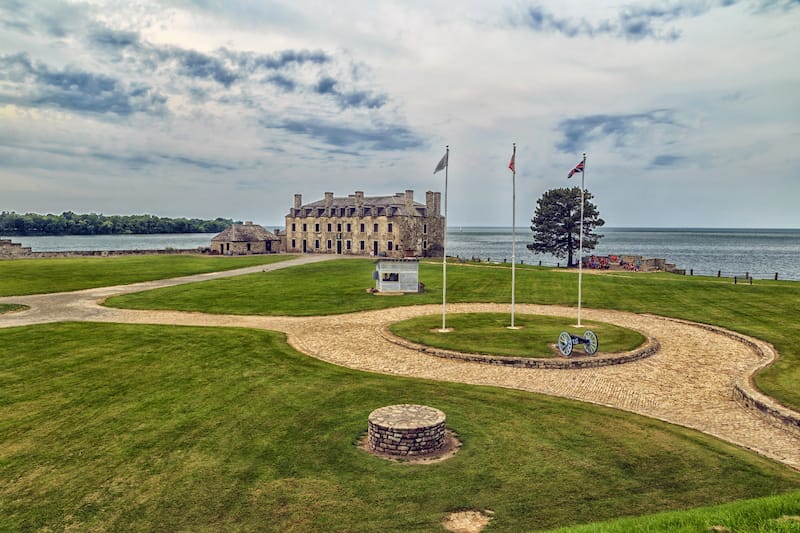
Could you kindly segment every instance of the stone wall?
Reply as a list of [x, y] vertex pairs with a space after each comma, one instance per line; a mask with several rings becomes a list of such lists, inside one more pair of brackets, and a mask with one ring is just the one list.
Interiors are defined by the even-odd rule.
[[656, 339], [648, 337], [644, 345], [637, 349], [629, 352], [610, 354], [605, 357], [581, 356], [574, 356], [570, 358], [534, 358], [503, 356], [487, 354], [472, 354], [436, 348], [412, 342], [396, 336], [390, 332], [388, 328], [384, 328], [381, 332], [383, 338], [395, 344], [441, 358], [462, 360], [477, 363], [524, 368], [551, 369], [573, 369], [592, 368], [622, 364], [639, 360], [652, 356], [660, 350], [660, 344]]
[[201, 249], [168, 249], [146, 250], [116, 250], [74, 251], [40, 252], [31, 252], [29, 248], [21, 248], [29, 251], [13, 255], [5, 255], [0, 247], [0, 259], [37, 259], [56, 258], [79, 257], [100, 257], [123, 256], [156, 255], [197, 255], [207, 253]]
[[741, 405], [751, 410], [770, 423], [800, 437], [800, 416], [799, 414], [779, 405], [773, 400], [757, 392], [747, 383], [738, 382], [734, 386], [734, 400]]
[[30, 247], [24, 247], [19, 243], [15, 243], [8, 239], [0, 239], [0, 258], [13, 258], [30, 256], [32, 252]]
[[369, 416], [368, 443], [370, 449], [377, 453], [398, 456], [421, 456], [430, 454], [443, 448], [446, 443], [446, 417], [440, 410], [425, 406], [401, 404], [374, 410]]
[[752, 339], [739, 333], [714, 326], [690, 322], [678, 319], [670, 318], [672, 321], [694, 325], [710, 331], [724, 335], [746, 345], [761, 359], [761, 363], [748, 376], [738, 379], [733, 388], [733, 400], [768, 422], [793, 434], [800, 436], [800, 413], [780, 404], [775, 400], [758, 391], [752, 382], [752, 376], [773, 364], [778, 358], [777, 351], [769, 344], [762, 341], [756, 342]]
[[273, 253], [271, 248], [273, 244], [277, 245], [278, 241], [229, 242], [217, 242], [211, 243], [211, 253], [221, 255], [247, 255]]
[[[444, 221], [443, 217], [385, 216], [321, 217], [302, 217], [286, 216], [286, 253], [321, 253], [392, 257], [399, 258], [406, 256], [408, 252], [418, 257], [434, 257], [443, 255]], [[303, 240], [307, 244], [304, 251]]]

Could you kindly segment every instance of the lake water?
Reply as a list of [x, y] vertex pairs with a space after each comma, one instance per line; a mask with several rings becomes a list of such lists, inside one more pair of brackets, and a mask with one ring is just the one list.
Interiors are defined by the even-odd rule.
[[[776, 271], [781, 279], [800, 280], [800, 229], [698, 229], [600, 228], [599, 233], [604, 235], [594, 253], [602, 255], [638, 255], [662, 258], [697, 275], [716, 275], [719, 270], [723, 276], [742, 275], [746, 272], [756, 278], [773, 278]], [[158, 235], [117, 235], [38, 237], [6, 237], [38, 251], [163, 249], [190, 249], [209, 245], [214, 234], [162, 234]], [[448, 230], [447, 255], [496, 261], [511, 260], [512, 231], [510, 227], [453, 227]], [[516, 229], [516, 260], [527, 264], [564, 265], [565, 260], [549, 256], [534, 255], [524, 246], [532, 240], [532, 231], [528, 227]]]
[[[636, 228], [599, 228], [597, 233], [604, 235], [592, 253], [599, 255], [637, 255], [662, 258], [697, 275], [716, 276], [719, 270], [723, 276], [743, 275], [748, 272], [754, 278], [772, 279], [777, 271], [780, 279], [800, 280], [800, 229], [698, 229]], [[511, 260], [512, 228], [464, 227], [448, 230], [447, 254], [470, 258], [474, 256], [494, 261]], [[567, 260], [545, 255], [534, 255], [525, 245], [533, 241], [530, 228], [516, 228], [516, 260], [529, 264], [555, 265], [559, 263], [563, 266]]]

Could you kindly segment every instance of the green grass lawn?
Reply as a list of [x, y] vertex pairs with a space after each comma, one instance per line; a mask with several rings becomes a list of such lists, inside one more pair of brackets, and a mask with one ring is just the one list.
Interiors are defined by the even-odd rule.
[[[517, 391], [392, 377], [349, 370], [306, 357], [289, 348], [281, 334], [242, 329], [67, 323], [0, 330], [0, 530], [122, 530], [207, 531], [234, 530], [304, 531], [435, 531], [446, 512], [465, 509], [493, 509], [493, 531], [525, 531], [689, 508], [800, 490], [800, 473], [701, 433], [612, 409]], [[464, 444], [456, 456], [442, 463], [423, 465], [394, 464], [368, 455], [354, 445], [374, 408], [397, 403], [423, 403], [443, 410]]]
[[[641, 346], [646, 339], [643, 335], [632, 330], [606, 323], [591, 321], [583, 321], [584, 328], [574, 329], [575, 318], [519, 314], [515, 315], [515, 326], [522, 328], [513, 330], [507, 328], [510, 324], [510, 314], [484, 313], [461, 313], [447, 315], [447, 328], [453, 328], [453, 332], [443, 333], [438, 331], [442, 324], [441, 315], [432, 315], [417, 317], [393, 324], [389, 328], [394, 334], [417, 343], [460, 352], [507, 356], [544, 358], [561, 356], [554, 344], [560, 333], [565, 330], [581, 336], [586, 329], [590, 329], [598, 335], [599, 345], [597, 354], [628, 351]], [[573, 354], [577, 356], [585, 355], [581, 347], [576, 347]]]
[[16, 304], [0, 304], [0, 314], [8, 313], [10, 312], [19, 311], [27, 308], [27, 306]]
[[[797, 318], [800, 314], [800, 282], [757, 281], [752, 285], [734, 285], [731, 279], [681, 276], [671, 274], [609, 273], [583, 276], [583, 303], [585, 307], [614, 309], [676, 317], [718, 325], [769, 341], [778, 349], [782, 359], [756, 377], [756, 383], [765, 393], [800, 411], [800, 328]], [[341, 260], [301, 266], [285, 270], [163, 289], [112, 298], [107, 305], [143, 309], [170, 309], [241, 314], [310, 315], [333, 314], [403, 305], [440, 303], [442, 286], [441, 264], [425, 263], [420, 264], [420, 278], [426, 287], [426, 293], [391, 297], [377, 297], [365, 291], [374, 284], [371, 277], [374, 266], [371, 260]], [[449, 302], [510, 302], [510, 266], [450, 265], [447, 292]], [[575, 306], [577, 301], [577, 275], [573, 272], [530, 267], [516, 269], [517, 302], [570, 305]]]
[[678, 512], [666, 512], [640, 517], [620, 519], [588, 525], [559, 528], [548, 533], [610, 533], [655, 532], [686, 533], [719, 531], [728, 532], [797, 533], [800, 529], [800, 490], [777, 496], [748, 500]]
[[0, 296], [61, 292], [139, 282], [233, 269], [281, 261], [295, 257], [287, 255], [274, 255], [223, 257], [184, 255], [148, 255], [134, 256], [40, 259], [25, 259], [0, 261]]

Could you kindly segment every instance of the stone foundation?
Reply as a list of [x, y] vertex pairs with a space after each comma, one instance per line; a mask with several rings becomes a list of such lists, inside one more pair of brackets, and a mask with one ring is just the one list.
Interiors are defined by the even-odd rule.
[[445, 446], [446, 440], [445, 424], [446, 420], [445, 414], [440, 410], [422, 405], [400, 404], [377, 409], [368, 416], [368, 446], [375, 453], [397, 456], [421, 456], [437, 452]]

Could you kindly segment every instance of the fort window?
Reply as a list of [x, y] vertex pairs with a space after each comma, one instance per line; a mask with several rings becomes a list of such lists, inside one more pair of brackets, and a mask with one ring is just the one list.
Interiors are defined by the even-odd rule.
[[327, 225], [327, 231], [330, 232], [332, 231], [332, 225], [333, 224], [329, 223]]
[[427, 234], [427, 224], [423, 224], [423, 234]]
[[319, 239], [316, 239], [315, 242], [315, 249], [319, 249], [320, 247], [320, 243]]
[[342, 225], [341, 223], [337, 223], [337, 232], [341, 232], [342, 230]]
[[373, 226], [373, 232], [377, 233], [379, 231], [379, 227], [378, 223], [374, 223]]
[[393, 249], [393, 243], [392, 241], [388, 241], [387, 243], [387, 247], [388, 251], [392, 251]]
[[346, 230], [348, 233], [352, 231], [352, 225], [351, 223], [347, 223], [346, 228], [348, 229]]
[[423, 240], [423, 249], [427, 249], [427, 240]]
[[346, 243], [346, 248], [348, 251], [351, 250], [351, 246], [352, 242], [349, 240], [347, 240]]
[[388, 223], [388, 232], [391, 233], [393, 232], [393, 223]]
[[247, 243], [246, 246], [247, 251], [251, 251], [251, 243]]
[[320, 225], [321, 224], [317, 223], [315, 225], [315, 232], [320, 232]]
[[332, 249], [332, 240], [328, 239], [327, 242], [327, 249], [330, 250]]
[[303, 223], [303, 232], [306, 232], [307, 230], [307, 224], [305, 223]]
[[365, 225], [366, 224], [362, 223], [360, 225], [360, 232], [363, 233], [365, 232]]
[[291, 228], [291, 229], [293, 232], [296, 231], [296, 223], [292, 223]]
[[362, 240], [360, 242], [360, 249], [361, 251], [365, 250], [365, 242], [366, 241]]
[[297, 240], [293, 239], [291, 241], [291, 248], [294, 249], [296, 248], [296, 241]]

